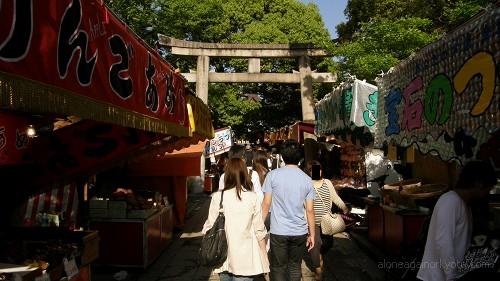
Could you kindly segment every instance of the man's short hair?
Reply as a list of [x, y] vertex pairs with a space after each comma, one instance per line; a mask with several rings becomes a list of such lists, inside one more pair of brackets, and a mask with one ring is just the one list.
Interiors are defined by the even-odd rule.
[[302, 157], [302, 150], [299, 143], [294, 140], [288, 140], [284, 142], [284, 143], [281, 150], [281, 154], [284, 161], [287, 164], [297, 165], [301, 159]]
[[236, 144], [232, 146], [228, 152], [228, 156], [230, 159], [235, 158], [244, 158], [245, 151], [245, 147], [244, 147], [240, 145]]
[[477, 182], [484, 188], [491, 188], [497, 183], [497, 179], [496, 174], [491, 164], [487, 162], [483, 161], [471, 161], [466, 164], [461, 171], [455, 188], [464, 189], [473, 188]]

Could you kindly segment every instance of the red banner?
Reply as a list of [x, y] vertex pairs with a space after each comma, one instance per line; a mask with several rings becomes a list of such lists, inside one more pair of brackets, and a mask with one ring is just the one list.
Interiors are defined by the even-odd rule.
[[[161, 58], [157, 52], [144, 44], [142, 40], [132, 33], [125, 24], [112, 15], [101, 0], [47, 0], [43, 1], [25, 0], [1, 0], [0, 12], [0, 72], [39, 82], [43, 85], [50, 85], [69, 93], [81, 95], [98, 104], [112, 105], [140, 115], [147, 119], [167, 122], [176, 126], [174, 132], [188, 132], [189, 123], [184, 92], [184, 81], [180, 75], [174, 72], [173, 68]], [[88, 116], [80, 116], [87, 119], [92, 118], [92, 108], [87, 108]], [[40, 94], [35, 100], [39, 103], [43, 103], [45, 97]], [[115, 110], [106, 114], [118, 118]], [[129, 122], [130, 127], [139, 127]], [[127, 120], [121, 120], [121, 126]], [[151, 132], [156, 130], [151, 126]], [[146, 130], [147, 125], [141, 126]], [[96, 120], [113, 122], [101, 119]]]
[[28, 121], [25, 117], [18, 116], [10, 113], [0, 112], [0, 166], [4, 165], [21, 164], [26, 161], [30, 153], [30, 140], [27, 135]]
[[36, 138], [33, 147], [34, 158], [42, 173], [45, 181], [49, 181], [64, 176], [79, 174], [80, 173], [85, 174], [97, 170], [111, 167], [116, 165], [116, 161], [124, 160], [125, 157], [129, 157], [131, 153], [148, 144], [166, 137], [163, 135], [145, 132], [133, 129], [105, 123], [89, 121], [83, 121], [56, 131], [49, 136]]

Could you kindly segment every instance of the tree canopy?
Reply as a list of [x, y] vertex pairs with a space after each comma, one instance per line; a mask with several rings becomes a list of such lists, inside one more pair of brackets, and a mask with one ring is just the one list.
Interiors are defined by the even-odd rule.
[[497, 0], [459, 0], [455, 1], [443, 0], [349, 0], [345, 12], [347, 21], [338, 25], [337, 30], [339, 37], [334, 51], [338, 58], [338, 69], [341, 73], [340, 77], [347, 80], [352, 74], [360, 79], [372, 81], [382, 72], [386, 71], [414, 52], [437, 39], [443, 34], [463, 23], [489, 4]]
[[[154, 44], [155, 34], [160, 33], [180, 39], [205, 42], [240, 43], [311, 43], [318, 47], [327, 48], [331, 46], [331, 39], [316, 5], [302, 3], [297, 0], [203, 0], [107, 0], [108, 6], [135, 31], [150, 44]], [[302, 118], [301, 111], [299, 85], [267, 84], [209, 84], [209, 106], [212, 110], [215, 127], [231, 126], [238, 136], [253, 140], [262, 135], [265, 129], [282, 127]], [[244, 60], [210, 58], [210, 67], [220, 72], [243, 72], [247, 70], [247, 64]], [[292, 59], [275, 60], [266, 59], [261, 61], [261, 72], [291, 72], [298, 69], [298, 63]], [[176, 57], [167, 54], [166, 59], [183, 72], [196, 69], [196, 58]], [[331, 58], [312, 60], [312, 70], [325, 71], [332, 70], [333, 62]], [[328, 87], [315, 86], [314, 91], [317, 96], [321, 97], [329, 91]], [[248, 95], [259, 98], [248, 99]]]

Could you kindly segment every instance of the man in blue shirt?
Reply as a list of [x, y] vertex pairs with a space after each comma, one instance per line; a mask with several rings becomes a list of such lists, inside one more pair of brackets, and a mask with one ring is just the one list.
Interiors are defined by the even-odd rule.
[[286, 166], [269, 172], [265, 180], [263, 189], [264, 199], [262, 207], [263, 219], [265, 220], [271, 207], [270, 254], [270, 279], [274, 281], [299, 281], [301, 277], [301, 263], [306, 246], [309, 252], [314, 246], [315, 231], [313, 202], [315, 196], [311, 178], [297, 166], [301, 158], [301, 152], [299, 144], [294, 141], [286, 141], [281, 152]]

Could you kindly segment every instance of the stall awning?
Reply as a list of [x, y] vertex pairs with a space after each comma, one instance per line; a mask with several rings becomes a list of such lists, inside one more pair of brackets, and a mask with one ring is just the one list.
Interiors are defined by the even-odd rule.
[[[0, 109], [42, 114], [75, 115], [85, 119], [110, 123], [146, 131], [176, 136], [190, 136], [190, 127], [186, 96], [185, 80], [153, 49], [148, 46], [122, 22], [108, 10], [101, 0], [48, 0], [46, 1], [2, 1], [2, 11], [12, 11], [1, 14], [0, 20], [0, 70]], [[209, 127], [206, 123], [199, 131], [202, 135], [210, 136]], [[207, 114], [205, 109], [201, 115]], [[211, 117], [203, 116], [207, 120]]]
[[[144, 155], [136, 159], [128, 164], [128, 176], [156, 176], [160, 177], [169, 176], [198, 176], [202, 175], [202, 156], [205, 149], [206, 142], [203, 141], [185, 148], [168, 152], [163, 152], [159, 151], [155, 154]], [[168, 147], [164, 147], [163, 149], [168, 149]]]

